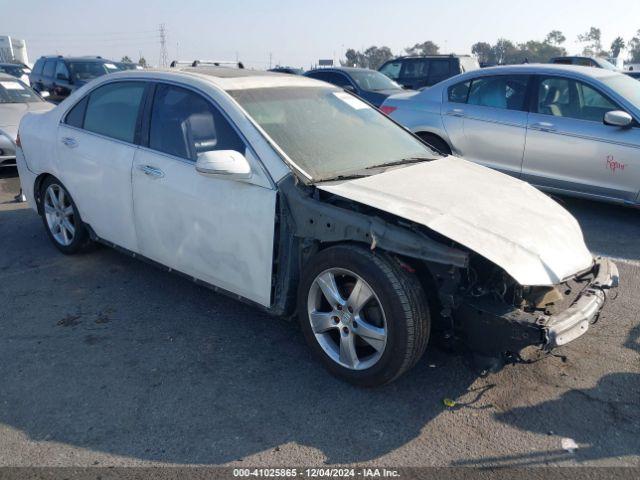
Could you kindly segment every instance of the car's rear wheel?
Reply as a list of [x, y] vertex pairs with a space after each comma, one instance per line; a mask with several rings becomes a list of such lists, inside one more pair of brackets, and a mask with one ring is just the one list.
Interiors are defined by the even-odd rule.
[[42, 203], [41, 208], [43, 221], [49, 238], [60, 251], [66, 254], [72, 254], [77, 252], [87, 243], [89, 238], [87, 230], [81, 219], [76, 206], [71, 196], [61, 183], [53, 177], [49, 177], [42, 183], [40, 199]]
[[385, 384], [395, 379], [415, 364], [423, 354], [429, 337], [430, 321], [425, 293], [415, 275], [401, 269], [394, 260], [383, 254], [375, 254], [363, 248], [348, 245], [329, 248], [320, 252], [311, 259], [304, 271], [299, 288], [298, 307], [301, 326], [307, 341], [316, 355], [329, 371], [341, 378], [360, 386], [373, 386]]
[[420, 132], [416, 134], [422, 140], [431, 147], [435, 149], [439, 152], [446, 155], [451, 155], [452, 153], [451, 149], [445, 140], [438, 136], [434, 134], [427, 132]]

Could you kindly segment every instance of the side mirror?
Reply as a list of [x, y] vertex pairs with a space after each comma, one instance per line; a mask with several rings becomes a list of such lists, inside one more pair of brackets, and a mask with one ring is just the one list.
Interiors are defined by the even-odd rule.
[[620, 127], [624, 128], [632, 125], [633, 119], [627, 112], [621, 111], [612, 111], [605, 113], [603, 121], [605, 125]]
[[209, 151], [198, 154], [196, 164], [196, 170], [203, 175], [208, 175], [217, 176], [230, 179], [248, 179], [252, 176], [251, 167], [244, 155], [236, 151], [230, 150], [220, 150], [218, 151]]
[[42, 98], [47, 98], [51, 95], [50, 94], [48, 91], [44, 90], [40, 92], [39, 93]]

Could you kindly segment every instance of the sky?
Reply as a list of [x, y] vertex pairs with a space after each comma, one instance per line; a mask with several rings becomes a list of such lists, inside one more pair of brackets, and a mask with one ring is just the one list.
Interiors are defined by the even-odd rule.
[[98, 55], [116, 60], [126, 55], [135, 60], [142, 54], [150, 64], [157, 65], [160, 57], [159, 24], [166, 25], [168, 59], [242, 60], [248, 67], [265, 68], [279, 64], [308, 68], [320, 58], [341, 59], [347, 48], [363, 49], [373, 45], [387, 45], [396, 55], [415, 43], [431, 40], [441, 46], [441, 53], [470, 53], [471, 45], [478, 41], [494, 42], [501, 37], [517, 42], [533, 39], [542, 40], [550, 30], [561, 30], [567, 38], [566, 48], [573, 54], [582, 50], [575, 37], [593, 26], [602, 29], [603, 45], [607, 48], [618, 35], [628, 40], [640, 29], [640, 0], [486, 0], [482, 1], [462, 0], [332, 0], [316, 1], [294, 0], [150, 0], [146, 1], [126, 0], [0, 0], [0, 35], [9, 35], [26, 40], [31, 64], [41, 55]]

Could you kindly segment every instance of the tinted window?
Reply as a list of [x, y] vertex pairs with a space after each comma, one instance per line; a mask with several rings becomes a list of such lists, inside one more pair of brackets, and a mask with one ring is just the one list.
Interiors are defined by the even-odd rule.
[[460, 83], [449, 87], [448, 92], [448, 96], [449, 102], [458, 103], [466, 103], [468, 98], [469, 90], [471, 84], [471, 80], [466, 82]]
[[66, 124], [79, 128], [83, 127], [84, 118], [85, 112], [89, 97], [84, 97], [81, 101], [72, 108], [67, 115], [65, 121]]
[[199, 153], [215, 150], [233, 150], [244, 153], [245, 149], [244, 144], [236, 132], [221, 114], [206, 100], [202, 96], [183, 88], [165, 85], [159, 85], [156, 91], [151, 115], [149, 144], [150, 148], [179, 157], [195, 161]]
[[426, 59], [408, 59], [403, 62], [403, 66], [400, 75], [400, 79], [407, 79], [424, 78], [428, 75], [429, 61]]
[[396, 89], [401, 91], [401, 87], [396, 83], [378, 71], [370, 70], [355, 70], [350, 72], [351, 79], [357, 84], [359, 88], [370, 91], [391, 90]]
[[431, 60], [429, 74], [429, 81], [434, 84], [439, 82], [450, 77], [450, 66], [451, 62], [447, 59], [438, 59], [434, 60]]
[[112, 71], [118, 71], [114, 64], [113, 69], [109, 70], [103, 62], [69, 62], [69, 69], [77, 80], [86, 81], [96, 78]]
[[44, 64], [44, 60], [40, 59], [39, 59], [34, 66], [33, 71], [34, 74], [38, 74], [38, 75], [42, 73], [43, 66]]
[[43, 76], [48, 77], [53, 77], [53, 75], [55, 68], [56, 61], [54, 60], [47, 60], [44, 65], [43, 72]]
[[312, 72], [307, 76], [320, 80], [345, 88], [344, 87], [351, 84], [347, 77], [341, 74], [333, 72]]
[[537, 98], [537, 109], [538, 113], [554, 116], [601, 122], [608, 111], [620, 109], [606, 97], [593, 88], [581, 82], [565, 78], [553, 77], [551, 78], [544, 78], [540, 81]]
[[99, 87], [90, 94], [87, 106], [84, 123], [84, 129], [116, 139], [132, 143], [134, 139], [135, 130], [139, 109], [145, 89], [145, 84], [141, 82], [120, 82]]
[[473, 80], [469, 94], [468, 100], [468, 104], [513, 110], [524, 110], [524, 102], [526, 94], [528, 77], [524, 76], [500, 75], [502, 76], [485, 77]]
[[56, 78], [58, 78], [59, 73], [60, 74], [67, 78], [69, 78], [69, 72], [66, 66], [65, 62], [61, 60], [57, 62], [55, 73]]

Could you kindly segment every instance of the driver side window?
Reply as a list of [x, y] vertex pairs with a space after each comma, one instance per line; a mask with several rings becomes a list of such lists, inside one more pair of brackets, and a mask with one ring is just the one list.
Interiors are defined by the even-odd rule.
[[188, 160], [195, 161], [199, 153], [215, 150], [234, 150], [244, 154], [245, 148], [243, 141], [224, 117], [204, 98], [195, 92], [179, 87], [160, 84], [156, 89], [151, 115], [149, 138], [149, 148]]
[[621, 109], [606, 97], [591, 86], [573, 79], [557, 77], [548, 77], [540, 80], [538, 89], [537, 102], [537, 109], [538, 113], [559, 117], [571, 118], [579, 120], [602, 122], [605, 114], [610, 111]]

